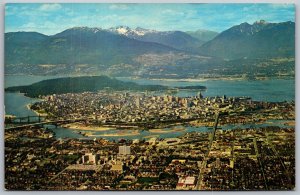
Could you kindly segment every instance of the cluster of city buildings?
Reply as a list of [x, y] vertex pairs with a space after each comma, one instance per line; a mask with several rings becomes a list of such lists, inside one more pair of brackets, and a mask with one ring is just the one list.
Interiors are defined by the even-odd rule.
[[[5, 188], [9, 190], [292, 190], [295, 186], [295, 130], [293, 123], [295, 116], [295, 102], [273, 102], [254, 101], [248, 97], [204, 97], [199, 93], [193, 97], [180, 97], [168, 95], [158, 96], [134, 92], [114, 92], [105, 90], [94, 93], [75, 93], [45, 96], [43, 100], [32, 105], [31, 109], [48, 114], [48, 119], [81, 119], [86, 125], [125, 124], [155, 124], [154, 127], [164, 124], [167, 120], [171, 124], [178, 124], [182, 125], [188, 121], [189, 125], [202, 126], [215, 126], [211, 132], [188, 132], [175, 138], [164, 138], [150, 137], [145, 140], [140, 139], [111, 141], [102, 138], [92, 139], [80, 138], [56, 139], [54, 134], [50, 129], [25, 125], [23, 129], [5, 129]], [[217, 128], [218, 122], [222, 125], [239, 123], [252, 124], [265, 123], [270, 125], [244, 127], [240, 128], [234, 127], [227, 131]], [[285, 121], [280, 124], [267, 122], [271, 119]]]
[[262, 122], [268, 119], [295, 119], [294, 112], [295, 106], [294, 102], [278, 102], [274, 103], [259, 101], [254, 101], [248, 97], [226, 97], [225, 95], [221, 97], [208, 97], [204, 98], [200, 92], [196, 96], [190, 97], [180, 97], [168, 95], [160, 96], [150, 95], [146, 93], [130, 92], [110, 92], [105, 90], [94, 93], [89, 92], [81, 93], [73, 93], [47, 96], [43, 97], [43, 101], [37, 102], [30, 107], [40, 113], [47, 113], [49, 118], [62, 119], [86, 119], [84, 124], [99, 125], [109, 124], [107, 123], [134, 125], [138, 124], [146, 126], [152, 123], [152, 127], [156, 127], [169, 121], [170, 123], [183, 122], [195, 120], [199, 120], [203, 123], [208, 122], [214, 122], [214, 117], [216, 112], [222, 112], [228, 115], [221, 119], [221, 124], [250, 123], [248, 122]]
[[56, 139], [51, 136], [51, 131], [38, 128], [29, 128], [21, 130], [5, 131], [5, 188], [9, 190], [290, 190], [295, 188], [295, 128], [282, 128], [274, 126], [269, 127], [226, 130], [218, 130], [214, 132], [190, 132], [176, 138], [167, 138], [163, 139], [153, 138], [146, 140], [129, 140], [109, 141], [102, 138], [92, 140], [86, 139]]

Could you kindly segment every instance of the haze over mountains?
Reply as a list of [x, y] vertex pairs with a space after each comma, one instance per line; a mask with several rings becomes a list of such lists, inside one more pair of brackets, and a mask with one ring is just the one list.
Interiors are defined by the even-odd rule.
[[205, 42], [208, 41], [209, 41], [216, 37], [219, 33], [218, 32], [202, 29], [198, 29], [200, 30], [192, 31], [187, 31], [186, 33], [190, 35], [195, 38]]
[[244, 23], [232, 27], [220, 33], [206, 30], [201, 30], [193, 32], [171, 31], [161, 31], [139, 28], [132, 29], [128, 27], [121, 26], [108, 29], [81, 27], [75, 27], [51, 36], [44, 35], [36, 32], [13, 32], [5, 33], [5, 62], [7, 74], [16, 74], [18, 71], [26, 74], [39, 74], [43, 72], [50, 74], [57, 74], [79, 72], [93, 72], [117, 75], [142, 75], [148, 72], [155, 74], [171, 74], [184, 73], [186, 77], [196, 72], [196, 74], [206, 73], [220, 65], [224, 64], [223, 60], [250, 59], [260, 59], [294, 57], [295, 47], [295, 22], [269, 23], [264, 21], [260, 21], [253, 24]]

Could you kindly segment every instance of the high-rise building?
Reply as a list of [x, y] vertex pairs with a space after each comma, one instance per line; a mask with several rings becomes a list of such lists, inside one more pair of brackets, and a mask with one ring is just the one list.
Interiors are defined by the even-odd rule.
[[230, 168], [234, 168], [234, 160], [232, 159], [230, 159]]
[[164, 98], [164, 102], [168, 102], [168, 96], [164, 96], [163, 100]]
[[91, 153], [87, 153], [83, 156], [82, 157], [82, 163], [85, 164], [97, 164], [98, 159], [99, 161], [99, 156], [100, 155]]
[[168, 96], [168, 102], [170, 102], [171, 103], [173, 99], [173, 97], [172, 96]]
[[137, 108], [141, 107], [140, 106], [140, 99], [141, 98], [137, 97], [135, 103]]
[[119, 155], [130, 155], [131, 152], [130, 147], [131, 146], [127, 146], [126, 145], [122, 146], [119, 146]]
[[116, 161], [116, 163], [112, 165], [111, 170], [112, 171], [122, 172], [121, 173], [123, 172], [123, 163], [119, 161]]
[[204, 98], [203, 97], [202, 93], [200, 92], [202, 91], [198, 92], [197, 97], [200, 99]]
[[216, 158], [216, 168], [220, 168], [221, 164], [220, 158]]
[[185, 107], [188, 107], [188, 100], [186, 98], [182, 98], [180, 101], [181, 105]]

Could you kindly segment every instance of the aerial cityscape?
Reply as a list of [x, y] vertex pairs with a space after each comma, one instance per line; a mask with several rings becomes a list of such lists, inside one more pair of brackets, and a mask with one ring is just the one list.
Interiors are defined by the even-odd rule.
[[5, 6], [5, 127], [4, 131], [5, 153], [5, 189], [10, 191], [55, 190], [70, 191], [135, 190], [193, 190], [204, 191], [295, 190], [295, 8], [293, 4], [28, 4], [12, 3]]

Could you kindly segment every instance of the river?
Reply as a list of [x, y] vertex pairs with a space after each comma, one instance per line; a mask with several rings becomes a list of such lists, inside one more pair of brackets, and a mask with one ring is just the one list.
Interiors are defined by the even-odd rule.
[[[247, 80], [206, 80], [194, 82], [179, 81], [157, 80], [122, 78], [117, 78], [124, 81], [132, 81], [141, 84], [156, 84], [170, 86], [179, 86], [202, 85], [207, 87], [207, 89], [201, 93], [205, 96], [220, 96], [224, 95], [228, 96], [249, 96], [254, 100], [275, 102], [284, 101], [290, 101], [295, 100], [295, 79], [282, 79], [260, 80], [255, 80], [251, 81]], [[111, 130], [98, 132], [99, 131], [84, 131], [85, 133], [95, 135], [87, 137], [89, 138], [102, 137], [110, 140], [123, 138], [128, 139], [140, 139], [152, 137], [167, 138], [180, 136], [186, 132], [197, 131], [203, 132], [204, 131], [209, 131], [208, 127], [184, 127], [184, 130], [180, 131], [170, 131], [169, 134], [167, 128], [165, 132], [155, 133], [147, 131], [141, 131], [137, 134], [128, 135], [128, 132], [122, 136], [109, 136], [113, 134], [120, 133], [120, 130], [115, 129]], [[19, 93], [5, 93], [5, 114], [14, 115], [20, 117], [31, 115], [35, 115], [35, 113], [27, 109], [26, 105], [38, 101], [37, 99], [29, 98]], [[5, 87], [24, 85], [28, 85], [42, 80], [55, 78], [63, 76], [42, 76], [20, 75], [16, 76], [10, 75], [5, 75]], [[59, 128], [51, 128], [56, 134], [56, 138], [84, 138], [84, 136], [78, 133], [78, 130], [62, 128], [58, 127]], [[195, 96], [198, 91], [192, 90], [182, 90], [174, 95], [181, 96]], [[230, 126], [223, 126], [222, 129], [230, 129], [234, 127], [229, 125]], [[267, 126], [272, 124], [261, 124], [260, 126]], [[249, 124], [241, 127], [247, 127], [254, 124]], [[281, 126], [282, 121], [277, 124]]]

